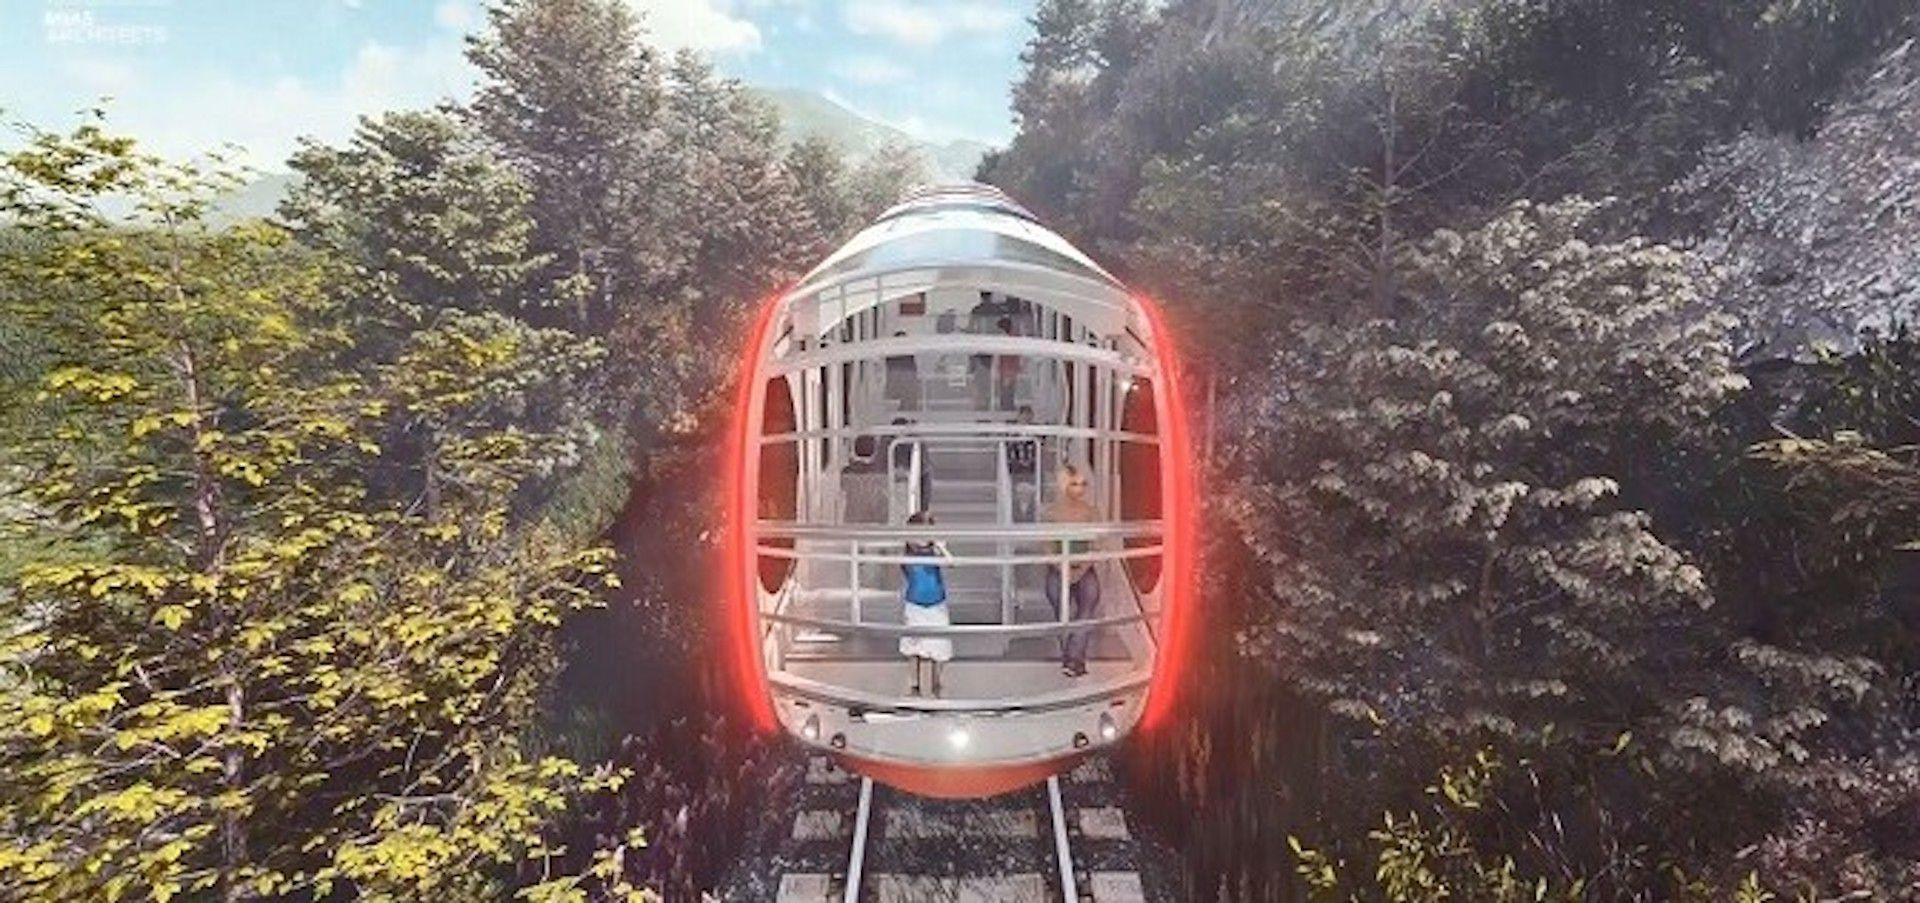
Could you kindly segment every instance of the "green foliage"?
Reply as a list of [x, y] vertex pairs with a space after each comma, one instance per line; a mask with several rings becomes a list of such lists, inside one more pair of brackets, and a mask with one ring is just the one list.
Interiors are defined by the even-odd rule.
[[1683, 434], [1744, 381], [1731, 371], [1723, 319], [1694, 313], [1702, 286], [1684, 253], [1640, 241], [1588, 244], [1593, 204], [1570, 202], [1548, 207], [1519, 206], [1473, 233], [1436, 235], [1409, 259], [1404, 317], [1348, 331], [1311, 327], [1302, 332], [1300, 372], [1315, 374], [1252, 435], [1268, 455], [1250, 476], [1275, 488], [1246, 487], [1244, 497], [1284, 499], [1282, 508], [1243, 520], [1250, 544], [1264, 545], [1267, 519], [1291, 510], [1316, 512], [1291, 533], [1296, 552], [1272, 554], [1274, 600], [1281, 614], [1262, 644], [1341, 710], [1382, 720], [1388, 732], [1493, 731], [1538, 742], [1596, 744], [1611, 740], [1619, 724], [1655, 708], [1662, 684], [1647, 664], [1712, 601], [1699, 568], [1659, 539], [1646, 515], [1619, 506], [1620, 483], [1634, 472], [1636, 450], [1618, 437], [1636, 436], [1638, 447]]
[[629, 6], [600, 0], [514, 0], [489, 7], [487, 28], [469, 42], [469, 57], [483, 75], [483, 86], [472, 103], [475, 122], [530, 188], [535, 251], [552, 257], [546, 278], [575, 300], [568, 324], [582, 334], [604, 335], [643, 275], [677, 255], [676, 245], [687, 238], [662, 227], [672, 212], [654, 200], [655, 179], [666, 176], [651, 164], [663, 149], [651, 124], [661, 105], [660, 76], [654, 59], [638, 44], [639, 24]]
[[[1015, 100], [1022, 131], [984, 170], [1167, 304], [1191, 358], [1218, 374], [1228, 462], [1212, 496], [1210, 630], [1238, 632], [1257, 668], [1209, 661], [1202, 705], [1160, 747], [1181, 780], [1149, 792], [1194, 840], [1190, 893], [1261, 899], [1300, 884], [1331, 892], [1351, 861], [1386, 867], [1339, 894], [1497, 897], [1502, 866], [1601, 896], [1897, 896], [1913, 879], [1898, 850], [1916, 841], [1911, 672], [1916, 654], [1910, 492], [1913, 356], [1901, 343], [1871, 340], [1860, 355], [1761, 371], [1755, 390], [1732, 367], [1728, 312], [1766, 316], [1720, 286], [1723, 234], [1691, 234], [1698, 221], [1736, 222], [1744, 209], [1687, 220], [1669, 190], [1743, 131], [1810, 133], [1842, 89], [1863, 114], [1828, 126], [1855, 136], [1854, 157], [1894, 118], [1860, 65], [1914, 37], [1911, 3], [1798, 0], [1744, 4], [1568, 2], [1266, 4], [1175, 2], [1153, 8], [1082, 0], [1041, 4]], [[1497, 782], [1474, 819], [1447, 818], [1408, 801], [1447, 749], [1491, 743], [1531, 777]], [[1868, 285], [1885, 264], [1830, 250], [1823, 284]], [[1785, 138], [1769, 138], [1780, 182], [1809, 166]], [[1297, 850], [1298, 873], [1267, 868], [1287, 836], [1329, 838]], [[1251, 738], [1243, 756], [1223, 756], [1208, 732]], [[1571, 195], [1625, 197], [1609, 206], [1528, 201]], [[1397, 813], [1384, 830], [1354, 822], [1354, 809]], [[1438, 864], [1472, 860], [1485, 871], [1464, 882]], [[1779, 263], [1785, 296], [1810, 285]], [[1826, 234], [1797, 219], [1785, 242]]]
[[1473, 822], [1496, 803], [1494, 785], [1503, 765], [1490, 751], [1481, 750], [1465, 763], [1442, 768], [1436, 783], [1425, 788], [1425, 810], [1402, 814], [1386, 813], [1379, 827], [1367, 833], [1374, 868], [1370, 875], [1358, 874], [1328, 853], [1289, 836], [1288, 843], [1297, 863], [1296, 869], [1313, 899], [1339, 899], [1343, 889], [1354, 899], [1433, 901], [1453, 899], [1514, 902], [1586, 899], [1587, 884], [1580, 879], [1524, 878], [1512, 858], [1490, 855], [1477, 848]]
[[[153, 160], [89, 124], [68, 136], [41, 133], [0, 167], [0, 212], [37, 241], [34, 252], [6, 258], [6, 314], [46, 336], [56, 358], [43, 383], [43, 425], [8, 438], [6, 457], [25, 472], [29, 538], [86, 537], [87, 543], [22, 562], [3, 603], [9, 692], [0, 702], [1, 887], [19, 898], [258, 897], [350, 887], [375, 895], [478, 894], [514, 862], [550, 855], [542, 837], [584, 777], [573, 762], [528, 756], [519, 739], [551, 668], [548, 637], [565, 612], [594, 602], [594, 586], [608, 581], [608, 554], [513, 516], [513, 495], [530, 477], [565, 464], [554, 448], [568, 437], [515, 422], [546, 374], [575, 373], [593, 352], [480, 314], [409, 334], [392, 359], [352, 362], [349, 319], [326, 282], [335, 268], [260, 222], [216, 232], [201, 225], [208, 190], [225, 176]], [[380, 442], [395, 421], [431, 438], [422, 495], [397, 497], [377, 476], [397, 463]], [[110, 195], [133, 200], [135, 219], [110, 224], [95, 210]]]
[[809, 138], [794, 144], [788, 151], [784, 165], [817, 229], [817, 240], [807, 260], [823, 257], [897, 202], [909, 190], [928, 181], [924, 162], [917, 150], [904, 146], [884, 146], [850, 166], [836, 146], [823, 140]]
[[568, 329], [606, 338], [611, 356], [600, 403], [624, 415], [629, 438], [642, 449], [689, 431], [727, 377], [728, 358], [705, 353], [700, 344], [711, 336], [738, 335], [750, 306], [798, 275], [821, 247], [816, 213], [844, 209], [822, 199], [823, 185], [800, 186], [795, 177], [822, 172], [790, 169], [771, 110], [691, 53], [659, 61], [646, 48], [630, 7], [615, 0], [511, 0], [489, 9], [489, 28], [470, 44], [469, 55], [485, 76], [472, 110], [474, 123], [531, 190], [532, 251], [552, 259], [544, 274], [554, 296], [574, 299], [564, 319]]
[[493, 311], [535, 316], [555, 301], [533, 278], [550, 260], [531, 251], [533, 224], [526, 210], [532, 197], [520, 178], [497, 160], [452, 112], [395, 112], [363, 120], [347, 147], [334, 149], [308, 140], [289, 162], [301, 177], [280, 209], [302, 242], [351, 267], [352, 281], [335, 289], [370, 309], [366, 313], [404, 328], [418, 328], [442, 310]]

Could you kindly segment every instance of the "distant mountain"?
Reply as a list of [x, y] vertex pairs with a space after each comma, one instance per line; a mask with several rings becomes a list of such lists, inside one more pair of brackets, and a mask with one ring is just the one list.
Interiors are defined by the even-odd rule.
[[281, 201], [293, 186], [297, 176], [290, 173], [267, 173], [223, 195], [216, 201], [211, 218], [218, 223], [230, 223], [248, 219], [272, 217]]
[[982, 157], [991, 149], [987, 144], [963, 139], [937, 144], [920, 140], [897, 128], [865, 118], [816, 92], [801, 89], [749, 87], [748, 91], [771, 105], [780, 116], [783, 137], [789, 142], [811, 137], [822, 138], [852, 157], [863, 156], [890, 144], [915, 147], [923, 154], [935, 176], [951, 179], [971, 179]]
[[[919, 140], [897, 128], [862, 117], [818, 93], [809, 90], [751, 87], [747, 91], [770, 104], [780, 115], [782, 138], [789, 143], [808, 137], [821, 137], [852, 157], [860, 157], [887, 146], [910, 146], [921, 152], [934, 176], [946, 179], [970, 180], [983, 156], [992, 149], [985, 143], [968, 140], [935, 143]], [[289, 173], [267, 173], [226, 195], [216, 204], [214, 216], [217, 221], [228, 222], [273, 215], [279, 202], [285, 197], [297, 176]]]

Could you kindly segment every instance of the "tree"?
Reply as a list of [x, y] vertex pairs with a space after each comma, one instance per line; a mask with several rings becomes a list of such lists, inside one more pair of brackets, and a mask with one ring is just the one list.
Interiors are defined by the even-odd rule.
[[455, 113], [446, 111], [396, 112], [363, 119], [347, 146], [333, 149], [308, 139], [288, 163], [300, 177], [279, 211], [304, 243], [351, 267], [352, 284], [342, 288], [393, 329], [418, 329], [443, 311], [493, 311], [538, 319], [551, 301], [551, 288], [535, 281], [552, 259], [531, 250], [534, 228], [527, 211], [532, 196], [516, 173], [506, 168]]
[[857, 227], [852, 201], [847, 188], [848, 168], [840, 150], [824, 138], [811, 136], [794, 143], [786, 152], [784, 167], [810, 217], [818, 228], [818, 239], [811, 245], [809, 258], [822, 257], [850, 236]]
[[1281, 582], [1275, 655], [1327, 680], [1322, 688], [1338, 697], [1364, 684], [1366, 698], [1345, 697], [1351, 709], [1424, 731], [1479, 726], [1491, 716], [1503, 732], [1534, 736], [1552, 719], [1560, 738], [1576, 737], [1564, 714], [1583, 705], [1661, 695], [1633, 662], [1663, 645], [1642, 632], [1669, 630], [1712, 602], [1698, 569], [1656, 536], [1645, 516], [1608, 505], [1656, 442], [1681, 442], [1743, 380], [1731, 370], [1725, 318], [1693, 312], [1702, 288], [1683, 253], [1640, 241], [1594, 245], [1581, 238], [1593, 205], [1570, 202], [1548, 207], [1519, 206], [1472, 233], [1435, 235], [1415, 260], [1413, 311], [1348, 335], [1309, 330], [1306, 359], [1319, 375], [1258, 430], [1271, 441], [1268, 473], [1312, 499], [1323, 513], [1301, 542], [1325, 541], [1342, 554], [1287, 556], [1294, 579]]
[[846, 190], [853, 219], [857, 225], [863, 226], [892, 206], [900, 202], [908, 191], [930, 182], [927, 161], [917, 148], [889, 142], [856, 162], [848, 176]]
[[[341, 266], [327, 286], [347, 320], [355, 347], [348, 361], [370, 381], [379, 377], [363, 364], [390, 360], [424, 338], [482, 349], [488, 342], [517, 344], [529, 360], [602, 355], [599, 343], [527, 324], [553, 320], [553, 286], [540, 282], [552, 257], [531, 251], [530, 197], [520, 178], [493, 157], [467, 123], [445, 111], [393, 113], [364, 121], [347, 147], [331, 148], [309, 141], [291, 162], [303, 177], [281, 209], [303, 243]], [[493, 375], [488, 405], [472, 404], [461, 416], [485, 419], [455, 424], [438, 422], [405, 406], [395, 408], [377, 436], [384, 450], [374, 485], [394, 493], [438, 498], [442, 438], [483, 425], [489, 429], [522, 429], [569, 438], [541, 468], [543, 474], [561, 473], [601, 438], [589, 415], [607, 412], [592, 384], [598, 370], [535, 367], [518, 372], [506, 367]], [[522, 490], [522, 507], [537, 507], [547, 494]], [[554, 480], [538, 479], [540, 489], [550, 489]]]
[[632, 303], [646, 274], [675, 264], [677, 236], [659, 226], [670, 210], [657, 204], [662, 148], [653, 122], [662, 101], [661, 76], [651, 55], [640, 42], [640, 27], [630, 7], [614, 0], [507, 0], [488, 9], [488, 29], [469, 39], [468, 56], [485, 77], [471, 107], [482, 130], [526, 181], [531, 192], [536, 252], [552, 255], [551, 276], [574, 300], [569, 327], [584, 334], [606, 335], [621, 306]]
[[[591, 351], [537, 340], [520, 327], [483, 318], [412, 333], [394, 358], [359, 367], [342, 365], [350, 343], [327, 279], [333, 269], [263, 222], [213, 232], [202, 223], [215, 173], [153, 160], [91, 123], [66, 136], [39, 133], [0, 165], [0, 214], [42, 242], [38, 252], [6, 260], [6, 313], [47, 334], [57, 359], [45, 380], [45, 426], [7, 440], [5, 458], [28, 473], [29, 537], [81, 537], [85, 544], [25, 562], [0, 603], [9, 691], [0, 701], [0, 887], [19, 898], [325, 895], [339, 886], [374, 895], [478, 894], [525, 857], [547, 855], [541, 837], [583, 779], [579, 765], [535, 754], [524, 738], [553, 659], [547, 640], [563, 612], [592, 602], [609, 554], [513, 514], [512, 497], [566, 438], [501, 422], [485, 413], [549, 373], [560, 379], [591, 363]], [[436, 497], [385, 498], [367, 479], [381, 462], [377, 425], [400, 410], [431, 421], [438, 438]], [[134, 219], [113, 223], [96, 211], [105, 196], [131, 198]]]
[[1018, 188], [1017, 194], [1041, 212], [1102, 234], [1120, 225], [1112, 216], [1120, 211], [1108, 203], [1117, 193], [1098, 183], [1095, 170], [1111, 170], [1111, 154], [1100, 146], [1114, 133], [1102, 127], [1115, 114], [1124, 80], [1149, 44], [1155, 19], [1147, 4], [1132, 0], [1044, 0], [1030, 17], [1035, 33], [1021, 53], [1023, 73], [1013, 88], [1012, 110], [1022, 129], [1011, 148], [994, 158], [989, 180]]
[[[1530, 756], [1561, 781], [1547, 810], [1569, 819], [1598, 770], [1570, 765], [1617, 744], [1645, 742], [1648, 757], [1678, 769], [1694, 761], [1686, 731], [1688, 699], [1722, 690], [1717, 662], [1727, 640], [1709, 611], [1716, 601], [1700, 562], [1669, 540], [1633, 499], [1647, 499], [1653, 464], [1712, 435], [1705, 423], [1745, 381], [1732, 369], [1728, 318], [1699, 311], [1706, 286], [1700, 266], [1682, 252], [1638, 239], [1594, 242], [1596, 205], [1572, 200], [1551, 206], [1518, 205], [1470, 233], [1437, 232], [1409, 261], [1405, 303], [1396, 317], [1353, 328], [1306, 325], [1276, 371], [1287, 395], [1266, 404], [1242, 447], [1254, 454], [1227, 510], [1260, 562], [1246, 584], [1270, 605], [1267, 622], [1251, 631], [1248, 650], [1346, 722], [1345, 736], [1378, 735], [1400, 770], [1425, 771], [1444, 750], [1494, 743], [1503, 754]], [[1643, 800], [1618, 810], [1578, 810], [1612, 837], [1645, 837], [1662, 823]], [[1570, 856], [1586, 875], [1621, 866], [1604, 849], [1514, 844], [1544, 858]], [[1516, 803], [1517, 837], [1539, 828]]]

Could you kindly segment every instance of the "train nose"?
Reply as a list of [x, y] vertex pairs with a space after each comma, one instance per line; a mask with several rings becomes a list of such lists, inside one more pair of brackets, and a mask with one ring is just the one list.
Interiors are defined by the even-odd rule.
[[982, 796], [1025, 787], [1126, 736], [1166, 707], [1192, 555], [1185, 438], [1167, 332], [1147, 303], [1017, 205], [986, 186], [949, 186], [914, 195], [875, 222], [761, 310], [747, 347], [730, 458], [727, 600], [734, 667], [758, 723], [833, 754], [878, 781], [925, 796]]

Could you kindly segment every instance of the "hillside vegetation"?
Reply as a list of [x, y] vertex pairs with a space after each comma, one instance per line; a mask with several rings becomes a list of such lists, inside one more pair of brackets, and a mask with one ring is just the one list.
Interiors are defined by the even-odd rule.
[[[216, 215], [215, 204], [244, 180], [219, 160], [161, 161], [93, 116], [67, 128], [21, 126], [0, 165], [0, 587], [0, 896], [9, 899], [584, 899], [662, 891], [683, 899], [698, 880], [655, 803], [730, 767], [587, 733], [575, 713], [604, 724], [596, 698], [555, 698], [572, 647], [562, 629], [610, 605], [638, 621], [630, 639], [653, 663], [623, 675], [668, 701], [658, 720], [707, 716], [701, 696], [657, 691], [697, 680], [700, 623], [660, 622], [659, 583], [635, 579], [636, 562], [603, 544], [630, 491], [710, 439], [730, 360], [707, 350], [737, 334], [746, 311], [921, 176], [899, 160], [852, 171], [818, 145], [782, 146], [774, 113], [695, 57], [652, 54], [629, 7], [615, 0], [511, 0], [493, 5], [469, 52], [484, 79], [471, 105], [372, 114], [338, 147], [308, 141], [288, 163], [298, 177], [271, 221]], [[745, 798], [700, 813], [709, 824], [738, 815]]]
[[1192, 675], [1190, 720], [1141, 755], [1142, 783], [1188, 851], [1188, 891], [1199, 899], [1920, 898], [1920, 602], [1912, 583], [1915, 345], [1906, 332], [1916, 271], [1914, 11], [1909, 3], [1808, 0], [1715, 4], [1607, 0], [1362, 3], [1046, 0], [1014, 95], [1020, 135], [982, 172], [1069, 229], [1175, 311], [1190, 367], [1220, 390], [1221, 454], [1208, 484], [1210, 663]]
[[[1920, 291], [1920, 14], [1908, 0], [1040, 0], [1012, 102], [1020, 133], [979, 170], [1166, 307], [1207, 427], [1203, 625], [1177, 719], [1130, 750], [1134, 800], [1178, 851], [1191, 900], [1920, 899], [1920, 344], [1907, 327]], [[844, 135], [818, 134], [690, 54], [657, 54], [625, 0], [498, 0], [468, 46], [482, 80], [471, 103], [369, 114], [347, 141], [303, 143], [272, 219], [222, 215], [218, 204], [246, 179], [217, 158], [158, 160], [100, 118], [22, 126], [0, 154], [0, 891], [5, 899], [699, 899], [780, 791], [776, 754], [727, 715], [708, 637], [716, 459], [737, 340], [749, 311], [926, 176], [911, 157], [881, 150], [849, 164]]]

